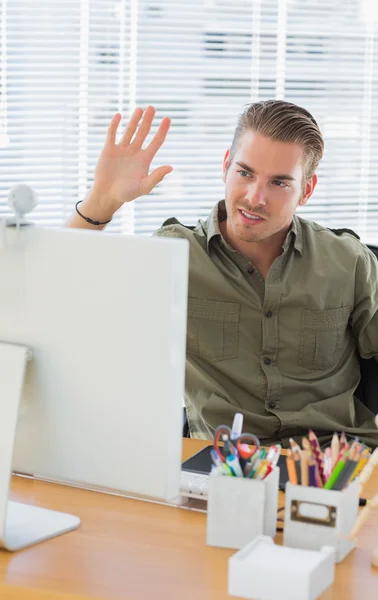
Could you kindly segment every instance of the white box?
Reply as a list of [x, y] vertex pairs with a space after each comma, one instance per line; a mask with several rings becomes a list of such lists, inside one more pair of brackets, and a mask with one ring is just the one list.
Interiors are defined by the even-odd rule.
[[353, 540], [347, 539], [358, 516], [359, 502], [359, 488], [357, 480], [346, 488], [340, 491], [296, 485], [286, 484], [285, 512], [284, 525], [284, 545], [296, 548], [304, 548], [318, 550], [323, 546], [333, 546], [335, 550], [336, 562], [341, 562], [356, 545]]
[[263, 534], [274, 538], [276, 531], [278, 496], [279, 468], [277, 467], [262, 481], [247, 478], [210, 475], [209, 483], [207, 519], [207, 545], [229, 548], [241, 548], [255, 537]]
[[270, 537], [259, 536], [229, 559], [228, 578], [228, 593], [238, 597], [256, 600], [315, 600], [333, 583], [335, 571], [334, 548], [330, 547], [324, 547], [319, 551], [301, 550], [275, 545]]

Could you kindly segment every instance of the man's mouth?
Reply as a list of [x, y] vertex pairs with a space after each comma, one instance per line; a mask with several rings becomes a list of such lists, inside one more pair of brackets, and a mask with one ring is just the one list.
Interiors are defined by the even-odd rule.
[[250, 213], [242, 209], [239, 209], [243, 217], [251, 221], [255, 221], [258, 222], [264, 220], [264, 218], [259, 215], [253, 214]]

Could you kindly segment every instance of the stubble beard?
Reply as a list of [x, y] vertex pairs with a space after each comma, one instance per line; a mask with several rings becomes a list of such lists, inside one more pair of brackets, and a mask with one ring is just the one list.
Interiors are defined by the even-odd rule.
[[[239, 241], [246, 242], [258, 242], [263, 240], [269, 237], [269, 233], [249, 231], [242, 223], [237, 223], [232, 229], [234, 235]], [[262, 225], [263, 225], [267, 222], [264, 221]]]

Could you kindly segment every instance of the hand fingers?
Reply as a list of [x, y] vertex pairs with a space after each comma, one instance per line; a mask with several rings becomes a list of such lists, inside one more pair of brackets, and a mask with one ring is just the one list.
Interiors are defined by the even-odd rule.
[[117, 129], [122, 117], [120, 113], [116, 113], [113, 117], [108, 127], [106, 139], [106, 143], [109, 144], [115, 144]]
[[149, 156], [152, 161], [153, 158], [164, 142], [167, 136], [168, 132], [170, 128], [171, 120], [169, 117], [165, 117], [162, 121], [157, 132], [146, 149], [145, 151]]
[[150, 131], [151, 127], [155, 114], [155, 108], [152, 106], [148, 106], [145, 111], [143, 118], [136, 135], [132, 143], [132, 146], [137, 149], [141, 148], [146, 138]]
[[134, 135], [137, 128], [139, 122], [144, 112], [142, 108], [136, 108], [133, 113], [130, 119], [126, 129], [119, 143], [123, 145], [128, 145], [132, 139]]
[[145, 195], [151, 192], [151, 191], [156, 185], [162, 181], [165, 176], [173, 170], [173, 166], [162, 166], [153, 171], [152, 173], [143, 180], [141, 187], [141, 195]]

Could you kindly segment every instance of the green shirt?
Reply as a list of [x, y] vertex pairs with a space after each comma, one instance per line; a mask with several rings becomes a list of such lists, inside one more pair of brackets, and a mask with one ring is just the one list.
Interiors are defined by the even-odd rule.
[[229, 246], [220, 233], [219, 220], [226, 218], [224, 201], [215, 207], [206, 221], [199, 221], [195, 227], [186, 227], [174, 219], [168, 219], [155, 235], [185, 238], [190, 242], [190, 255], [185, 399], [189, 424], [192, 437], [207, 439], [212, 437], [215, 428], [221, 424], [231, 424], [235, 411], [244, 414], [244, 431], [250, 431], [257, 435], [263, 444], [280, 442], [287, 447], [289, 438], [307, 435], [309, 427], [316, 432], [322, 444], [329, 441], [334, 431], [343, 431], [372, 445], [378, 445], [378, 431], [375, 427], [372, 413], [354, 395], [360, 376], [357, 350], [363, 358], [378, 357], [378, 264], [375, 256], [351, 233], [339, 235], [317, 224], [295, 216], [283, 246], [283, 252], [274, 262], [265, 280], [249, 260]]

